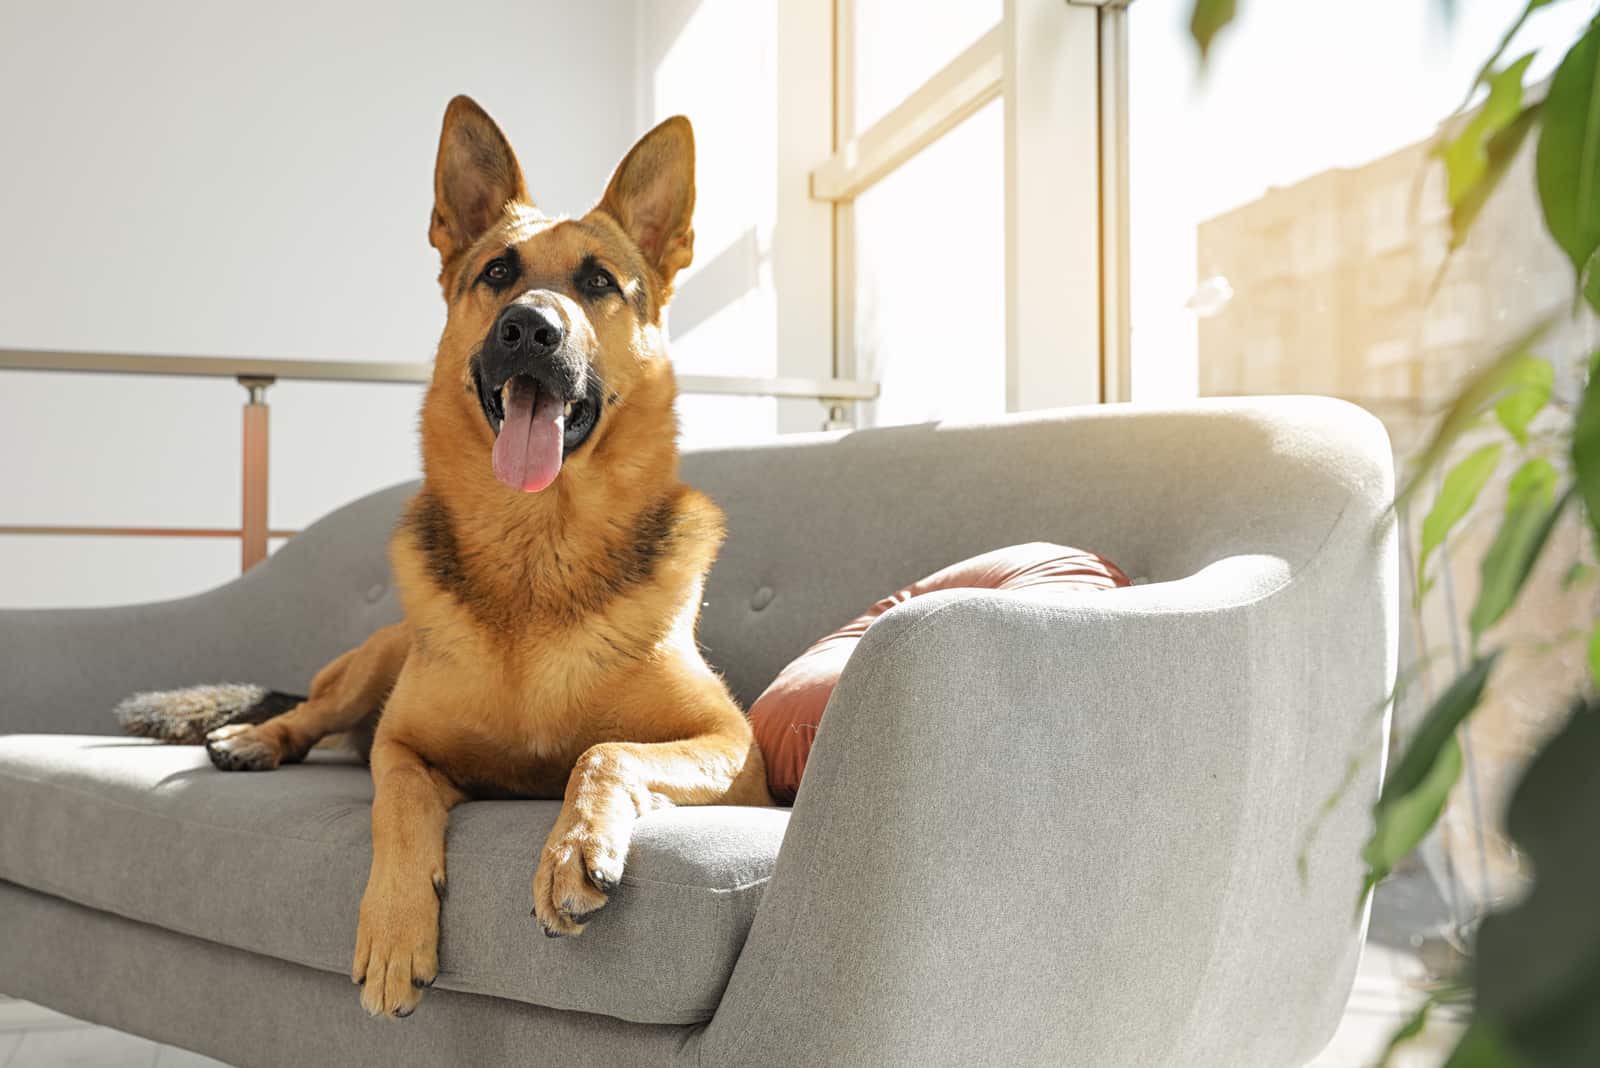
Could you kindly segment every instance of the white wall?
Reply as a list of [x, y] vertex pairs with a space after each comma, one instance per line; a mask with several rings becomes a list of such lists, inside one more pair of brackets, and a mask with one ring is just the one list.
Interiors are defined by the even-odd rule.
[[[680, 278], [670, 316], [674, 361], [681, 373], [826, 378], [832, 374], [832, 206], [810, 197], [809, 173], [832, 152], [832, 5], [822, 0], [647, 0], [639, 7], [636, 62], [639, 124], [642, 129], [676, 112], [690, 115], [696, 129], [697, 183], [695, 261]], [[818, 430], [826, 413], [817, 401], [685, 396], [680, 401], [684, 443], [729, 442], [786, 432]]]
[[[584, 211], [639, 128], [635, 0], [420, 3], [280, 2], [250, 5], [201, 0], [138, 4], [52, 1], [0, 7], [0, 347], [389, 360], [429, 359], [444, 315], [426, 231], [438, 124], [446, 101], [458, 91], [473, 94], [508, 130], [536, 197], [548, 211]], [[244, 391], [231, 382], [0, 373], [0, 523], [237, 526], [239, 409]], [[295, 528], [356, 495], [416, 475], [416, 387], [284, 384], [272, 387], [272, 525]], [[0, 538], [0, 606], [111, 603], [172, 596], [213, 586], [237, 572], [237, 542]]]

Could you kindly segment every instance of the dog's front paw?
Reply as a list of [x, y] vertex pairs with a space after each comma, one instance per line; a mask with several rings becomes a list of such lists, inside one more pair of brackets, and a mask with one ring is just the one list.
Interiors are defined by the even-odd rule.
[[438, 903], [444, 881], [440, 872], [431, 885], [410, 880], [403, 886], [370, 884], [362, 903], [351, 976], [353, 982], [362, 985], [361, 1003], [370, 1015], [405, 1019], [415, 1011], [426, 989], [432, 986], [438, 974]]
[[534, 914], [547, 937], [558, 937], [580, 934], [593, 914], [607, 903], [607, 895], [620, 881], [628, 846], [626, 829], [605, 828], [583, 820], [568, 820], [565, 811], [542, 850], [533, 885]]
[[232, 724], [210, 731], [206, 737], [206, 750], [213, 764], [220, 770], [270, 770], [276, 768], [285, 757], [277, 743], [257, 726], [246, 724]]

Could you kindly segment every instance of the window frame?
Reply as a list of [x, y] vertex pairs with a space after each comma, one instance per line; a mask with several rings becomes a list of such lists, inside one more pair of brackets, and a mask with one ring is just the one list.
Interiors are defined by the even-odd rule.
[[[808, 344], [825, 332], [831, 339], [831, 375], [842, 378], [857, 377], [856, 328], [855, 199], [997, 97], [1004, 106], [1005, 322], [992, 328], [1005, 347], [1006, 409], [1014, 411], [1128, 399], [1127, 52], [1126, 0], [1005, 0], [1000, 21], [863, 131], [855, 129], [854, 0], [833, 0], [832, 7], [832, 150], [808, 171], [808, 198], [831, 209], [829, 329], [809, 332]], [[779, 292], [780, 315], [802, 298]]]

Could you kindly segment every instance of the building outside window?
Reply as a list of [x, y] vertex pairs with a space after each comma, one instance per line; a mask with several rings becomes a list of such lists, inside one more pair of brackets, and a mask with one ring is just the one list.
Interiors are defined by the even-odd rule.
[[[1455, 107], [1479, 64], [1525, 5], [1514, 0], [1461, 5], [1446, 27], [1435, 3], [1361, 0], [1337, 6], [1251, 5], [1216, 49], [1208, 72], [1196, 71], [1185, 34], [1185, 6], [1172, 0], [1140, 0], [1131, 7], [1133, 267], [1133, 400], [1168, 399], [1174, 382], [1194, 373], [1200, 395], [1298, 392], [1334, 395], [1363, 405], [1385, 422], [1401, 467], [1419, 450], [1437, 415], [1463, 381], [1518, 330], [1571, 304], [1569, 267], [1545, 232], [1534, 185], [1530, 140], [1462, 248], [1451, 255], [1442, 166], [1430, 154], [1439, 122]], [[1528, 865], [1497, 829], [1510, 785], [1536, 744], [1559, 722], [1584, 671], [1581, 643], [1518, 650], [1467, 733], [1468, 769], [1420, 865], [1379, 894], [1374, 937], [1453, 943], [1486, 907], [1522, 892]], [[1495, 532], [1492, 518], [1469, 518], [1452, 538], [1431, 595], [1413, 611], [1416, 538], [1436, 481], [1404, 513], [1402, 672], [1417, 664], [1419, 680], [1400, 695], [1397, 724], [1405, 731], [1462, 663], [1466, 618], [1477, 584], [1476, 564]], [[1588, 619], [1585, 597], [1561, 588], [1565, 566], [1591, 553], [1575, 520], [1556, 532], [1554, 551], [1503, 628], [1548, 631]], [[1537, 350], [1557, 367], [1556, 403], [1572, 405], [1583, 383], [1583, 361], [1600, 340], [1593, 316], [1563, 317]], [[1571, 39], [1593, 11], [1556, 5], [1531, 20], [1507, 55]], [[1504, 475], [1479, 498], [1495, 515], [1506, 491]], [[1541, 93], [1553, 49], [1528, 78]], [[1220, 291], [1230, 298], [1196, 303], [1193, 294]], [[1349, 56], [1362, 55], [1361, 77], [1350, 77]], [[1172, 255], [1188, 234], [1193, 256]], [[1268, 285], [1263, 263], [1283, 268]]]

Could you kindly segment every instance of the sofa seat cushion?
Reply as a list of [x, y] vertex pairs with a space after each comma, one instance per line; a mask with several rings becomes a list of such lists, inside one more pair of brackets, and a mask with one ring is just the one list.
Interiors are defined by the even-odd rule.
[[[217, 943], [347, 975], [370, 858], [370, 778], [366, 768], [332, 752], [315, 752], [307, 763], [266, 773], [221, 773], [212, 768], [202, 748], [111, 737], [0, 735], [0, 880]], [[554, 801], [479, 801], [457, 806], [450, 818], [438, 986], [645, 1023], [693, 1024], [711, 1017], [745, 939], [788, 823], [783, 810], [722, 807], [667, 809], [639, 821], [621, 885], [580, 937], [547, 939], [530, 916], [534, 860], [560, 809]], [[350, 1011], [361, 1011], [352, 989]]]

